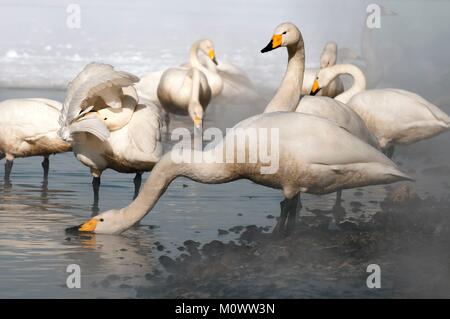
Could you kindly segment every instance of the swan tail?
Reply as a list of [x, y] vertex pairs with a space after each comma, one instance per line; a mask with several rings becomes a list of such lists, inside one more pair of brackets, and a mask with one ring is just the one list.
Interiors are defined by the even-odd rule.
[[[102, 141], [106, 141], [109, 137], [110, 133], [108, 129], [104, 123], [96, 117], [92, 116], [90, 117], [84, 117], [75, 122], [70, 125], [69, 132], [70, 138], [74, 133], [83, 132], [89, 133], [95, 136]], [[67, 135], [67, 131], [62, 133]]]

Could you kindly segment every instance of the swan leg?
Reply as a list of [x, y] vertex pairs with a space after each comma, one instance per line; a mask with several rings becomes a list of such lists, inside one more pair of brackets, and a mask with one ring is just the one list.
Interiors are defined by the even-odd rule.
[[100, 176], [96, 177], [94, 175], [92, 182], [93, 189], [94, 195], [93, 211], [98, 211], [99, 193], [100, 185], [101, 179], [100, 181]]
[[295, 229], [297, 222], [299, 210], [300, 212], [302, 208], [301, 202], [300, 193], [296, 194], [293, 198], [289, 200], [288, 205], [289, 205], [288, 210], [288, 216], [286, 226], [286, 233], [289, 234]]
[[288, 209], [287, 211], [288, 205], [288, 199], [284, 199], [284, 200], [280, 202], [280, 210], [281, 208], [280, 216], [276, 225], [273, 230], [273, 234], [277, 234], [275, 235], [281, 234], [284, 230], [288, 213]]
[[13, 160], [6, 159], [5, 164], [5, 168], [4, 181], [6, 182], [10, 182], [10, 175], [12, 170], [13, 164]]
[[133, 200], [138, 196], [140, 189], [142, 181], [142, 173], [138, 172], [140, 173], [136, 173], [136, 177], [135, 175], [133, 182], [134, 180], [134, 187], [135, 185]]
[[341, 205], [342, 201], [342, 190], [338, 190], [336, 193], [336, 200], [332, 210], [332, 214], [334, 219], [333, 223], [336, 225], [342, 221], [345, 218], [346, 212], [343, 206]]
[[302, 208], [300, 196], [300, 193], [289, 199], [284, 199], [280, 204], [281, 211], [279, 219], [273, 231], [274, 234], [283, 234], [287, 235], [294, 230], [297, 222], [298, 213]]
[[165, 124], [166, 128], [166, 133], [169, 134], [170, 132], [170, 116], [169, 112], [165, 112], [164, 117]]
[[390, 159], [392, 159], [392, 158], [394, 154], [394, 145], [389, 146], [385, 151], [385, 155]]
[[44, 181], [46, 181], [48, 180], [49, 168], [49, 160], [48, 156], [44, 156], [44, 159], [42, 163], [41, 164], [43, 168], [44, 174]]
[[335, 203], [333, 208], [343, 207], [342, 206], [341, 204], [342, 200], [342, 190], [338, 190], [336, 193], [336, 198]]

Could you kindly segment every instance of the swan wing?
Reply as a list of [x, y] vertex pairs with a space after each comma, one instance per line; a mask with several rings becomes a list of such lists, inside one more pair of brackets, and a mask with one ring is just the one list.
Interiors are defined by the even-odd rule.
[[105, 141], [110, 137], [110, 133], [104, 122], [99, 119], [94, 113], [92, 116], [85, 116], [72, 123], [69, 128], [69, 133], [71, 137], [73, 134], [82, 132], [89, 133], [95, 136], [101, 141]]
[[136, 108], [132, 118], [128, 126], [128, 137], [132, 151], [138, 159], [140, 159], [148, 161], [149, 155], [153, 158], [155, 162], [159, 160], [162, 155], [161, 132], [161, 128], [163, 125], [159, 108], [155, 105], [151, 103], [139, 104]]
[[88, 100], [97, 96], [98, 93], [105, 89], [113, 87], [127, 87], [139, 81], [138, 77], [130, 73], [122, 71], [116, 71], [110, 64], [90, 63], [69, 83], [65, 100], [63, 106], [60, 119], [60, 126], [68, 125], [80, 117], [80, 113], [85, 114], [84, 110], [89, 106]]

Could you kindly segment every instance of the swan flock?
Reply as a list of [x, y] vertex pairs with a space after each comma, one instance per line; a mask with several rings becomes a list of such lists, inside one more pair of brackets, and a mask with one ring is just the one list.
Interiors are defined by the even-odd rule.
[[[338, 44], [332, 40], [326, 43], [318, 60], [320, 68], [305, 68], [305, 44], [301, 30], [293, 23], [283, 22], [267, 35], [270, 41], [261, 51], [263, 59], [270, 55], [277, 56], [282, 49], [287, 51], [286, 69], [278, 89], [262, 111], [237, 123], [214, 145], [189, 149], [183, 161], [176, 160], [179, 150], [165, 143], [165, 133], [169, 132], [170, 118], [177, 116], [187, 120], [201, 139], [206, 118], [214, 115], [212, 109], [220, 97], [228, 104], [237, 104], [247, 94], [260, 97], [257, 88], [242, 69], [217, 57], [214, 43], [209, 39], [196, 40], [187, 52], [187, 61], [140, 77], [105, 63], [92, 62], [86, 65], [68, 85], [63, 103], [43, 98], [11, 99], [0, 102], [0, 158], [5, 158], [5, 183], [11, 181], [13, 161], [18, 157], [43, 156], [44, 180], [49, 177], [49, 155], [70, 152], [91, 172], [95, 207], [97, 212], [102, 172], [108, 169], [121, 173], [135, 174], [133, 200], [125, 207], [96, 214], [80, 225], [69, 227], [68, 231], [108, 234], [120, 234], [139, 222], [152, 210], [174, 179], [183, 176], [199, 183], [218, 184], [245, 179], [257, 184], [280, 190], [283, 196], [280, 215], [273, 232], [289, 232], [295, 227], [301, 207], [301, 193], [316, 194], [337, 193], [335, 209], [340, 206], [341, 192], [346, 189], [414, 180], [412, 176], [402, 172], [393, 159], [394, 147], [414, 143], [450, 130], [450, 117], [436, 106], [415, 93], [395, 88], [372, 89], [373, 78], [366, 76], [372, 62], [368, 46], [363, 49], [367, 64], [364, 71], [356, 65], [338, 63]], [[269, 173], [262, 170], [266, 163], [260, 155], [269, 149], [277, 154], [277, 169]], [[258, 134], [258, 139], [247, 143], [235, 143], [263, 131], [277, 133], [273, 135]], [[350, 75], [354, 82], [346, 89], [341, 78]], [[149, 177], [140, 189], [143, 172], [149, 172]], [[222, 105], [223, 112], [227, 112], [226, 105]]]

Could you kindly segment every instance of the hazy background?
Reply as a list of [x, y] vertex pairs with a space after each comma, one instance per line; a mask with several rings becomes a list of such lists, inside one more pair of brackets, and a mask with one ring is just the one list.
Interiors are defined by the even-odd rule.
[[[20, 0], [16, 1], [0, 0], [0, 87], [63, 87], [87, 63], [93, 61], [107, 62], [140, 75], [182, 62], [186, 59], [188, 47], [194, 41], [205, 36], [214, 40], [218, 57], [232, 62], [249, 71], [257, 85], [262, 73], [273, 73], [269, 80], [275, 85], [280, 81], [285, 64], [280, 58], [281, 53], [264, 55], [258, 52], [269, 40], [276, 25], [284, 21], [292, 21], [301, 28], [306, 44], [307, 66], [316, 66], [325, 41], [334, 40], [341, 47], [349, 47], [359, 53], [361, 35], [364, 25], [367, 5], [373, 1], [346, 0], [342, 1], [275, 1], [271, 0], [255, 1], [198, 1], [169, 0], [165, 1], [123, 1], [119, 0], [75, 1], [48, 0], [40, 1]], [[382, 18], [382, 27], [374, 32], [377, 48], [385, 68], [390, 68], [388, 84], [422, 91], [423, 82], [431, 83], [436, 90], [432, 95], [438, 95], [449, 90], [449, 78], [450, 54], [446, 39], [450, 36], [448, 16], [450, 5], [449, 1], [384, 1], [378, 2], [398, 13], [398, 16]], [[66, 9], [70, 3], [79, 4], [81, 9], [81, 29], [69, 29], [66, 24], [67, 16]]]

